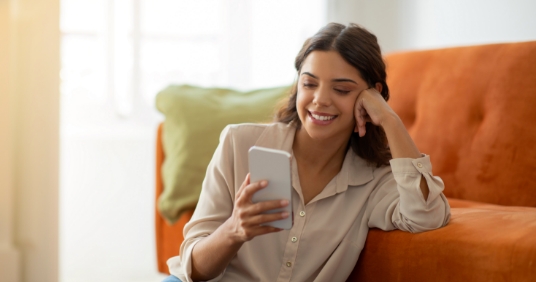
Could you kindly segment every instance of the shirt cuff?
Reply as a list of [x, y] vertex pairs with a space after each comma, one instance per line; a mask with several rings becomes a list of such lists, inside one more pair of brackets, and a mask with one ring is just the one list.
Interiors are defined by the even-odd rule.
[[400, 158], [390, 159], [390, 163], [392, 171], [395, 175], [400, 173], [404, 174], [411, 173], [420, 174], [429, 173], [432, 171], [432, 167], [429, 155], [423, 154], [422, 153], [422, 157], [414, 159], [412, 158]]
[[[176, 256], [168, 259], [167, 264], [171, 275], [175, 276], [184, 282], [194, 282], [191, 278], [192, 268], [191, 254], [192, 254], [194, 246], [206, 236], [204, 236], [199, 238], [195, 238], [193, 242], [184, 242], [189, 243], [184, 252], [180, 254], [183, 256]], [[207, 280], [207, 282], [218, 281], [220, 280], [225, 272], [225, 269], [221, 274], [211, 280]]]

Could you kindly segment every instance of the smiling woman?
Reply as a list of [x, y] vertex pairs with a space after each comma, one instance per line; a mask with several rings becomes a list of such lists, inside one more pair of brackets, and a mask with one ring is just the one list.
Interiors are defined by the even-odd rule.
[[[288, 123], [294, 120], [299, 128], [306, 114], [300, 112], [300, 108], [296, 107], [307, 95], [320, 87], [325, 87], [320, 91], [316, 91], [316, 99], [323, 99], [324, 94], [334, 98], [339, 104], [352, 107], [352, 112], [344, 117], [347, 123], [353, 123], [353, 127], [357, 128], [353, 113], [353, 106], [357, 96], [363, 90], [374, 86], [386, 101], [389, 99], [389, 89], [386, 82], [385, 65], [382, 58], [380, 49], [375, 36], [364, 29], [356, 26], [352, 28], [346, 28], [342, 25], [330, 24], [305, 42], [304, 46], [296, 58], [295, 67], [300, 73], [299, 82], [295, 86], [287, 107], [281, 110], [278, 115], [278, 121]], [[379, 166], [387, 164], [391, 156], [387, 143], [385, 133], [382, 128], [371, 123], [366, 123], [364, 130], [369, 133], [361, 135], [346, 129], [346, 134], [351, 134], [351, 145], [354, 151], [362, 158]], [[334, 77], [322, 77], [322, 85], [320, 85], [320, 75], [325, 73]], [[302, 99], [298, 100], [298, 91], [302, 93]], [[331, 74], [329, 70], [336, 70]]]
[[[298, 114], [301, 126], [305, 127], [313, 139], [321, 139], [324, 137], [334, 137], [340, 140], [347, 140], [352, 132], [352, 129], [356, 128], [356, 121], [354, 115], [354, 105], [358, 95], [365, 89], [369, 88], [367, 84], [361, 77], [358, 70], [347, 62], [337, 51], [318, 51], [312, 53], [305, 59], [301, 68], [302, 72], [297, 87], [297, 107]], [[314, 135], [316, 130], [325, 136], [320, 136]], [[343, 136], [336, 136], [333, 134], [340, 134]], [[321, 125], [325, 127], [319, 127], [315, 125]]]
[[[243, 124], [227, 126], [222, 132], [219, 145], [207, 170], [200, 198], [191, 220], [184, 228], [185, 239], [181, 246], [180, 255], [169, 259], [170, 281], [216, 280], [221, 281], [346, 281], [356, 263], [370, 228], [388, 230], [399, 229], [410, 232], [422, 232], [439, 228], [449, 223], [450, 207], [442, 192], [444, 187], [442, 180], [433, 174], [429, 157], [420, 153], [399, 118], [386, 102], [389, 97], [384, 65], [376, 37], [360, 26], [353, 24], [347, 26], [331, 23], [305, 42], [295, 61], [298, 80], [286, 106], [278, 113], [278, 122], [270, 124]], [[252, 198], [255, 192], [268, 187], [266, 181], [250, 182], [248, 170], [248, 150], [253, 145], [286, 151], [292, 154], [292, 214], [284, 212], [266, 212], [290, 205], [286, 199], [253, 203]], [[293, 227], [288, 231], [264, 225], [265, 223], [282, 219], [293, 215]], [[322, 242], [322, 248], [316, 247], [316, 242]]]

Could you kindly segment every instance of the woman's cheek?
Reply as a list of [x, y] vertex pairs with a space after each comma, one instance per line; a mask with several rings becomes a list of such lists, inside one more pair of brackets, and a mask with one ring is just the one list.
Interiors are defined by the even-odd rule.
[[299, 117], [303, 122], [304, 116], [305, 106], [306, 106], [304, 101], [303, 92], [298, 92], [297, 96], [296, 105]]

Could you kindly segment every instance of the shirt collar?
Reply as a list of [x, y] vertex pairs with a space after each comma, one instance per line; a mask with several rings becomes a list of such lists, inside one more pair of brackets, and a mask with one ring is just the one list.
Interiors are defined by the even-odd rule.
[[[373, 168], [362, 158], [355, 154], [353, 150], [349, 148], [345, 156], [341, 170], [335, 180], [336, 185], [335, 189], [335, 193], [341, 193], [347, 190], [349, 186], [357, 186], [365, 184], [373, 179]], [[277, 123], [269, 125], [267, 129], [263, 132], [255, 144], [257, 146], [282, 150], [292, 154], [292, 147], [296, 130], [294, 122], [288, 124], [282, 123]], [[325, 189], [331, 188], [329, 184]]]

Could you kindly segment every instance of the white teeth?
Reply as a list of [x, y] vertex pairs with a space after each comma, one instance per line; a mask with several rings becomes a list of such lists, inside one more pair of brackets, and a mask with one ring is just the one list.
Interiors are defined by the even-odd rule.
[[311, 113], [312, 117], [318, 120], [324, 121], [329, 120], [331, 120], [335, 118], [335, 116], [322, 116], [314, 114]]

